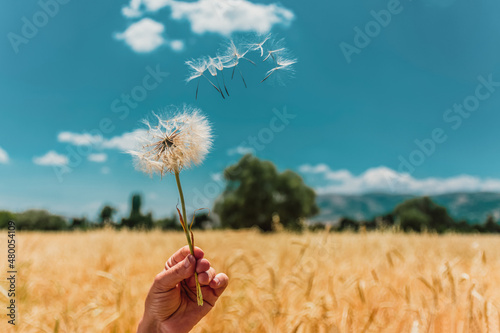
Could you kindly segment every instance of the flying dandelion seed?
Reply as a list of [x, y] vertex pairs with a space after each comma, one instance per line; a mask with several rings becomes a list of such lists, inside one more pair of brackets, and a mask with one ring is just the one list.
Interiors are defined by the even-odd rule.
[[225, 68], [233, 68], [231, 79], [233, 79], [236, 68], [239, 72], [246, 89], [247, 85], [240, 69], [238, 66], [241, 58], [243, 59], [255, 65], [257, 65], [253, 61], [247, 58], [246, 55], [250, 50], [248, 47], [244, 52], [243, 47], [239, 45], [238, 47], [232, 39], [229, 43], [219, 56]]
[[[220, 85], [217, 74], [218, 74], [218, 71], [221, 71], [221, 75], [223, 76], [223, 65], [219, 57], [211, 58], [213, 57], [208, 57], [208, 63], [207, 67], [211, 75], [216, 78], [216, 81], [220, 92], [224, 100], [226, 98], [225, 97], [220, 86]], [[225, 81], [224, 83], [224, 87], [227, 94], [227, 89], [225, 85]]]
[[[178, 208], [179, 217], [192, 255], [194, 255], [194, 237], [191, 229], [194, 221], [188, 224], [184, 197], [180, 180], [180, 172], [184, 169], [201, 163], [209, 151], [212, 145], [212, 129], [206, 117], [202, 115], [201, 110], [184, 105], [182, 111], [177, 111], [171, 118], [161, 115], [154, 114], [154, 123], [144, 121], [147, 127], [147, 131], [142, 131], [138, 139], [141, 144], [140, 148], [129, 152], [134, 158], [138, 169], [151, 175], [157, 173], [162, 177], [168, 173], [174, 173], [182, 206], [182, 215]], [[197, 293], [197, 301], [199, 306], [203, 306], [203, 296], [196, 271], [195, 278]]]
[[215, 68], [221, 72], [223, 83], [227, 96], [229, 96], [229, 93], [227, 88], [226, 85], [223, 71], [224, 67], [223, 63], [220, 57], [218, 56], [217, 56], [214, 61], [214, 64]]
[[[293, 66], [297, 61], [289, 52], [285, 45], [284, 39], [276, 39], [270, 34], [265, 35], [255, 34], [245, 40], [243, 37], [236, 41], [232, 39], [227, 41], [219, 51], [215, 57], [208, 56], [190, 60], [185, 62], [189, 67], [190, 71], [187, 82], [197, 79], [196, 98], [197, 99], [201, 77], [204, 77], [221, 95], [225, 99], [230, 96], [225, 80], [224, 73], [224, 69], [232, 69], [231, 79], [234, 79], [235, 72], [238, 71], [246, 89], [248, 87], [242, 71], [239, 64], [244, 60], [256, 66], [256, 63], [247, 56], [253, 52], [260, 53], [260, 57], [263, 61], [272, 64], [272, 68], [265, 73], [264, 78], [261, 82], [276, 83], [284, 86], [286, 79], [293, 77], [294, 70]], [[208, 78], [207, 71], [215, 78], [215, 84]], [[219, 71], [222, 78], [223, 88], [221, 87], [219, 77]]]
[[284, 39], [273, 39], [268, 43], [270, 48], [266, 50], [267, 55], [266, 56], [263, 60], [264, 61], [268, 60], [270, 57], [273, 61], [277, 61], [276, 60], [277, 55], [281, 53], [286, 52], [285, 41]]
[[261, 41], [257, 42], [249, 43], [249, 50], [251, 51], [255, 51], [260, 50], [260, 56], [263, 57], [264, 53], [264, 44], [271, 38], [271, 34], [269, 34], [264, 37], [260, 36], [259, 36], [255, 38], [256, 40], [261, 39]]
[[204, 77], [218, 92], [222, 94], [220, 90], [205, 74], [208, 68], [208, 61], [204, 58], [197, 58], [199, 59], [194, 59], [186, 61], [186, 65], [188, 65], [190, 69], [190, 73], [185, 82], [189, 82], [197, 78], [198, 78], [196, 92], [195, 99], [197, 99], [200, 81], [201, 77]]
[[272, 75], [277, 76], [276, 79], [277, 82], [282, 85], [284, 84], [284, 78], [288, 76], [292, 76], [294, 72], [293, 64], [297, 63], [297, 59], [290, 58], [285, 54], [277, 54], [276, 59], [276, 66], [267, 72], [265, 78], [261, 82], [261, 83], [267, 80]]

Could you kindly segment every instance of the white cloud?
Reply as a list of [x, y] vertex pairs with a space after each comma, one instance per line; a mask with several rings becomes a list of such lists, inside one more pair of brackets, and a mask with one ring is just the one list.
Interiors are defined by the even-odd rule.
[[303, 173], [322, 173], [326, 172], [330, 170], [328, 166], [325, 164], [319, 164], [315, 166], [312, 166], [307, 164], [299, 167], [299, 171]]
[[122, 14], [129, 18], [136, 18], [142, 16], [144, 11], [142, 8], [144, 7], [145, 10], [154, 12], [168, 5], [171, 0], [131, 0], [128, 6], [122, 7]]
[[122, 8], [122, 13], [125, 17], [132, 18], [140, 17], [142, 14], [140, 10], [140, 5], [141, 7], [142, 0], [131, 0], [129, 5]]
[[124, 40], [126, 44], [130, 46], [135, 52], [142, 53], [152, 52], [153, 51], [165, 43], [166, 41], [162, 35], [163, 35], [165, 29], [164, 25], [149, 18], [143, 18], [143, 19], [130, 25], [124, 32], [115, 34], [115, 38], [119, 40]]
[[237, 147], [227, 150], [227, 154], [228, 156], [239, 155], [251, 154], [255, 153], [255, 150], [253, 148], [249, 147], [241, 146], [237, 146]]
[[93, 154], [89, 154], [88, 159], [90, 161], [98, 163], [101, 163], [106, 161], [108, 156], [106, 153], [95, 153]]
[[192, 31], [198, 34], [209, 32], [219, 33], [225, 35], [229, 35], [234, 32], [239, 31], [245, 32], [250, 31], [261, 33], [269, 32], [274, 24], [282, 24], [288, 26], [294, 18], [294, 14], [289, 10], [276, 4], [256, 4], [246, 0], [200, 0], [195, 2], [171, 1], [170, 6], [172, 10], [172, 18], [178, 20], [187, 19], [191, 25]]
[[371, 192], [405, 193], [426, 194], [436, 194], [465, 191], [463, 192], [480, 191], [495, 191], [500, 192], [500, 179], [483, 179], [468, 175], [462, 175], [446, 178], [438, 178], [432, 177], [420, 179], [415, 178], [408, 173], [399, 173], [393, 170], [383, 166], [369, 169], [359, 175], [354, 175], [347, 170], [333, 170], [324, 164], [319, 164], [315, 166], [306, 164], [299, 167], [299, 171], [304, 174], [320, 176], [322, 185], [316, 187], [316, 191], [321, 194], [328, 193], [342, 193], [351, 194]]
[[88, 133], [79, 134], [79, 133], [66, 132], [62, 132], [58, 134], [58, 141], [61, 142], [65, 142], [70, 143], [74, 145], [81, 146], [85, 146], [94, 144], [98, 144], [102, 141], [102, 137], [98, 135], [92, 135]]
[[119, 136], [116, 136], [108, 140], [104, 140], [102, 146], [103, 148], [114, 149], [125, 151], [136, 148], [137, 146], [137, 137], [146, 132], [147, 130], [139, 129], [132, 132], [127, 132]]
[[257, 4], [247, 0], [211, 0], [185, 1], [163, 0], [131, 0], [130, 4], [122, 9], [122, 13], [127, 17], [137, 17], [141, 16], [141, 8], [144, 7], [145, 11], [154, 12], [165, 7], [170, 7], [172, 18], [176, 20], [186, 20], [190, 23], [192, 31], [198, 34], [202, 34], [207, 32], [218, 33], [224, 35], [229, 35], [235, 32], [247, 32], [252, 31], [260, 33], [264, 33], [269, 32], [274, 25], [278, 25], [289, 26], [295, 16], [292, 11], [277, 4]]
[[214, 173], [210, 175], [211, 179], [216, 182], [220, 182], [224, 180], [223, 174], [221, 173]]
[[0, 147], [0, 164], [7, 164], [9, 161], [9, 157], [6, 151]]
[[54, 151], [51, 150], [44, 155], [39, 157], [35, 157], [33, 158], [33, 162], [38, 165], [47, 166], [61, 166], [66, 165], [68, 164], [68, 160], [67, 156], [59, 154]]
[[168, 44], [173, 51], [179, 52], [183, 51], [185, 46], [184, 41], [180, 40], [173, 40], [168, 43]]
[[[137, 139], [135, 138], [146, 131], [143, 129], [139, 129], [132, 132], [126, 132], [121, 135], [107, 139], [97, 135], [93, 136], [86, 133], [83, 134], [70, 132], [61, 132], [58, 136], [58, 142], [67, 142], [74, 145], [85, 146], [95, 145], [99, 149], [116, 149], [126, 151], [137, 147]], [[90, 154], [88, 159], [95, 162], [104, 162], [108, 155], [101, 153], [97, 153], [95, 154]]]

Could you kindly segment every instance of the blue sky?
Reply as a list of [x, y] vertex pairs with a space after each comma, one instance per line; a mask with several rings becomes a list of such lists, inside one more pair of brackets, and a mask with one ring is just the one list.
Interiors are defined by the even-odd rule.
[[[0, 117], [0, 209], [19, 210], [42, 207], [67, 216], [86, 215], [93, 219], [104, 203], [112, 204], [126, 215], [131, 192], [142, 192], [146, 208], [159, 217], [170, 213], [178, 199], [173, 178], [152, 179], [134, 169], [131, 158], [122, 151], [131, 145], [132, 133], [151, 111], [185, 103], [201, 108], [213, 123], [216, 136], [214, 148], [202, 166], [182, 173], [189, 207], [208, 206], [222, 190], [221, 170], [238, 160], [242, 153], [252, 151], [261, 158], [273, 160], [281, 170], [288, 168], [297, 171], [320, 193], [358, 193], [378, 191], [398, 193], [439, 193], [457, 191], [500, 191], [498, 128], [500, 121], [500, 5], [497, 1], [433, 0], [407, 1], [301, 1], [199, 0], [195, 1], [139, 0], [93, 2], [45, 0], [1, 3], [0, 8]], [[286, 78], [286, 85], [259, 83], [269, 68], [257, 52], [249, 55], [258, 63], [255, 67], [248, 63], [241, 66], [249, 87], [245, 89], [237, 74], [232, 81], [229, 68], [224, 73], [230, 96], [224, 100], [205, 80], [200, 83], [199, 97], [195, 99], [196, 82], [184, 83], [188, 72], [185, 60], [213, 54], [232, 36], [238, 38], [270, 32], [284, 40], [296, 59], [294, 78]]]

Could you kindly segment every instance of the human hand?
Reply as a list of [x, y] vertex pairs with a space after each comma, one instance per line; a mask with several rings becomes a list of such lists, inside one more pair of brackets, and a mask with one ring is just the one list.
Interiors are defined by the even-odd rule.
[[[228, 276], [223, 273], [216, 274], [209, 261], [203, 258], [204, 252], [198, 247], [194, 247], [194, 256], [190, 254], [189, 246], [184, 246], [169, 258], [163, 271], [157, 275], [151, 287], [145, 302], [145, 311], [138, 328], [138, 333], [171, 332], [180, 333], [189, 332], [213, 307], [220, 296], [228, 285]], [[203, 306], [198, 306], [194, 273], [196, 268], [198, 275], [198, 280], [201, 286], [203, 297]]]

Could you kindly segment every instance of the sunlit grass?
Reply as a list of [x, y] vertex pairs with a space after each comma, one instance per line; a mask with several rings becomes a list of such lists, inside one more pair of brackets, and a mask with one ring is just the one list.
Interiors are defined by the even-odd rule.
[[[458, 235], [411, 235], [384, 233], [350, 234], [319, 233], [302, 235], [283, 233], [264, 235], [254, 231], [226, 232], [220, 231], [196, 232], [196, 244], [204, 249], [216, 271], [226, 272], [230, 278], [230, 285], [216, 307], [196, 328], [197, 332], [498, 332], [500, 301], [500, 238], [496, 236]], [[186, 244], [184, 233], [138, 232], [102, 230], [93, 232], [55, 233], [19, 233], [17, 254], [19, 277], [17, 288], [19, 311], [18, 332], [135, 332], [137, 322], [142, 314], [144, 298], [154, 277], [162, 268], [169, 255]], [[0, 332], [7, 326], [5, 316], [0, 325]], [[1, 260], [2, 270], [6, 272], [5, 261]], [[2, 245], [6, 240], [5, 232], [1, 237]], [[4, 307], [6, 298], [0, 295]]]

